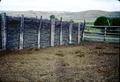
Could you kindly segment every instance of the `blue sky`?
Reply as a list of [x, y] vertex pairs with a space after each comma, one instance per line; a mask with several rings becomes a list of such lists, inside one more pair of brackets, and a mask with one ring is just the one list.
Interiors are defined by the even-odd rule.
[[88, 10], [98, 10], [113, 11], [120, 11], [120, 1], [116, 0], [1, 0], [0, 5], [0, 10], [5, 10], [20, 11], [32, 10], [37, 11], [69, 11], [76, 12]]

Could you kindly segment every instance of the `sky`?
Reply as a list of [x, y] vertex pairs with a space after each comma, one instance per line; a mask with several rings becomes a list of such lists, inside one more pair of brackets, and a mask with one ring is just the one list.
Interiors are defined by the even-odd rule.
[[9, 11], [7, 10], [14, 11], [25, 11], [29, 10], [38, 11], [67, 11], [76, 12], [90, 10], [97, 10], [112, 11], [120, 11], [120, 1], [116, 0], [1, 0], [0, 5], [0, 10], [5, 10]]

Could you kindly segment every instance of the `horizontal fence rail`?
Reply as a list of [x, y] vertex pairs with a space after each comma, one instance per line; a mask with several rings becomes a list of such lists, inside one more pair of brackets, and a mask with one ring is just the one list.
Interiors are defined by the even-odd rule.
[[[98, 26], [90, 25], [86, 25], [85, 28], [84, 34], [85, 34], [84, 38], [87, 40], [91, 40], [94, 41], [92, 40], [97, 41], [98, 40], [99, 41], [110, 42], [108, 41], [115, 43], [119, 43], [120, 41], [120, 36], [119, 38], [120, 34], [120, 26]], [[101, 32], [93, 32], [87, 31], [87, 28], [93, 28], [101, 30]]]
[[104, 27], [109, 28], [107, 27], [111, 28], [116, 27], [116, 28], [120, 28], [120, 26], [98, 26], [90, 25], [86, 25], [86, 27], [97, 27], [106, 28]]
[[73, 44], [78, 44], [83, 40], [84, 26], [85, 28], [84, 23], [75, 23], [71, 21], [62, 21], [62, 17], [60, 20], [53, 19], [55, 18], [49, 20], [47, 19], [43, 19], [42, 16], [39, 18], [38, 17], [34, 18], [28, 18], [23, 16], [25, 15], [21, 15], [21, 17], [16, 17], [8, 16], [7, 17], [5, 13], [2, 13], [0, 16], [0, 50], [11, 49], [16, 49], [33, 48], [42, 48], [52, 46], [66, 45]]

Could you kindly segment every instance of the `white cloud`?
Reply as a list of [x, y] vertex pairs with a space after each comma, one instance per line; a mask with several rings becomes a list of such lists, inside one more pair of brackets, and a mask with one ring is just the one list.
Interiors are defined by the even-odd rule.
[[109, 0], [109, 3], [108, 0], [2, 0], [0, 3], [0, 10], [16, 10], [16, 11], [20, 10], [24, 11], [25, 10], [31, 10], [46, 11], [76, 11], [91, 10], [100, 10], [115, 11], [120, 11], [120, 2], [119, 2], [116, 0]]

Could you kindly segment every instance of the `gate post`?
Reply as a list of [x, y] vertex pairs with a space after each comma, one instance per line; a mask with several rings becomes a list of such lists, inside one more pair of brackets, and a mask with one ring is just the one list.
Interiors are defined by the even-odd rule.
[[21, 16], [21, 20], [20, 31], [20, 38], [19, 49], [23, 49], [23, 36], [24, 24], [24, 15]]
[[6, 35], [7, 37], [6, 30], [7, 32], [6, 21], [6, 13], [2, 13], [1, 15], [3, 16], [1, 16], [2, 20], [1, 27], [1, 31], [2, 43], [2, 50], [6, 50], [6, 44], [7, 40], [6, 42], [7, 38]]

